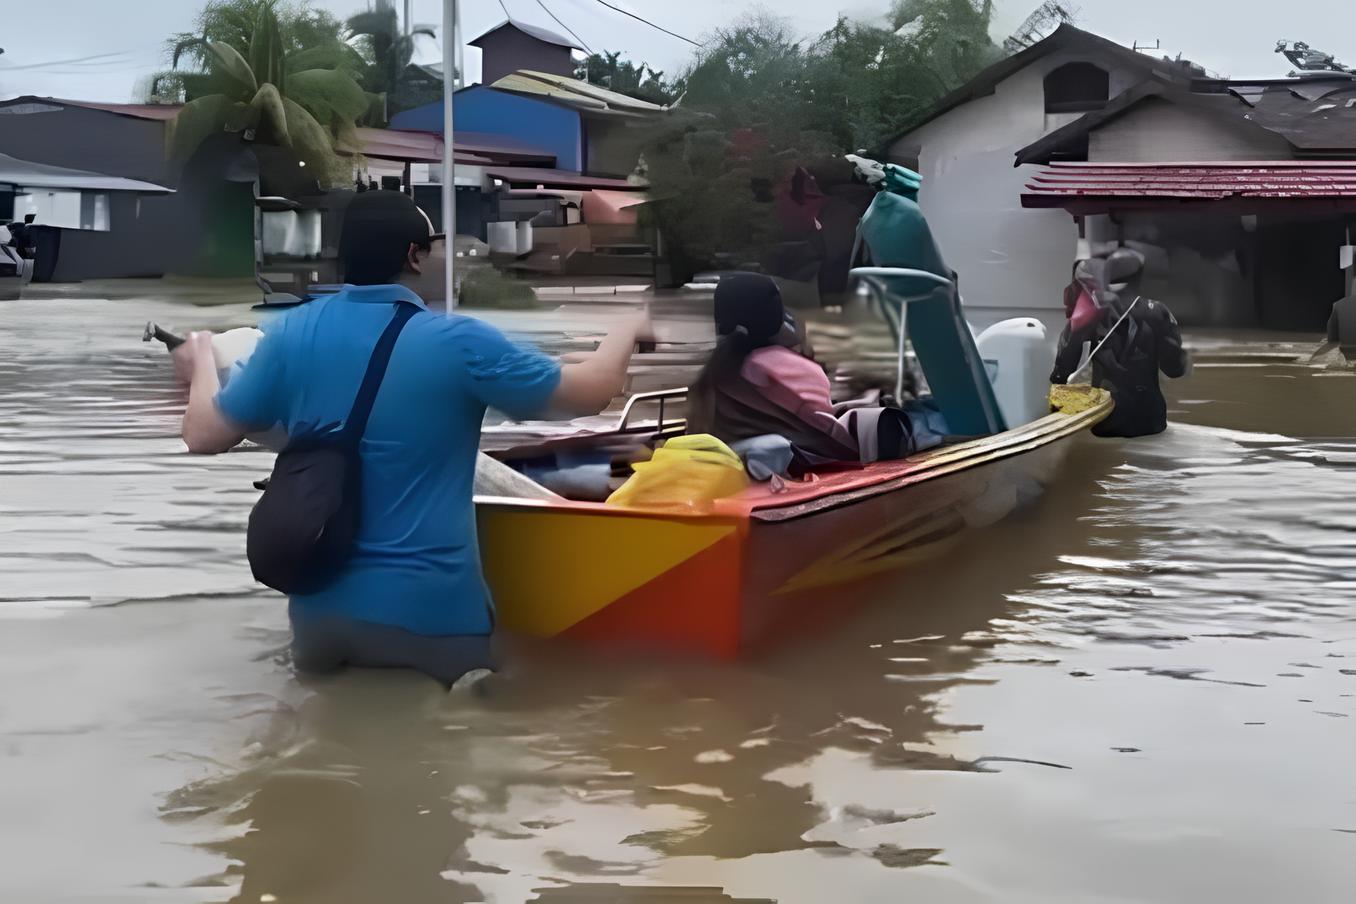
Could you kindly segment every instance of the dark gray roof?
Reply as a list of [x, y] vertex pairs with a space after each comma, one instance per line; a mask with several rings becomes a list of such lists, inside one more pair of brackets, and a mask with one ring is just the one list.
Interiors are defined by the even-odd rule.
[[1156, 78], [1166, 83], [1187, 84], [1202, 72], [1189, 64], [1157, 59], [1068, 24], [1061, 24], [1051, 35], [1027, 48], [992, 65], [962, 86], [946, 95], [929, 110], [885, 143], [886, 148], [912, 131], [969, 101], [992, 94], [998, 84], [1035, 61], [1059, 50], [1074, 50], [1084, 52], [1091, 56], [1101, 56], [1142, 70], [1146, 78]]
[[29, 161], [0, 153], [0, 184], [23, 187], [97, 191], [124, 191], [157, 194], [172, 193], [173, 189], [147, 182]]
[[1356, 151], [1356, 80], [1348, 79], [1341, 83], [1328, 85], [1330, 89], [1316, 94], [1309, 79], [1302, 79], [1297, 86], [1273, 86], [1264, 91], [1246, 115], [1249, 120], [1283, 137], [1302, 152], [1316, 153], [1349, 152]]
[[581, 49], [573, 41], [547, 29], [519, 21], [510, 17], [498, 25], [490, 29], [468, 42], [470, 46], [480, 47], [483, 40], [505, 28], [512, 28], [543, 42], [572, 49]]
[[1017, 152], [1015, 164], [1050, 162], [1055, 156], [1083, 141], [1087, 134], [1152, 98], [1191, 108], [1195, 112], [1234, 124], [1264, 129], [1286, 139], [1301, 156], [1356, 152], [1356, 79], [1339, 77], [1252, 81], [1200, 80], [1185, 88], [1156, 81], [1147, 82], [1120, 94], [1104, 107], [1052, 132]]

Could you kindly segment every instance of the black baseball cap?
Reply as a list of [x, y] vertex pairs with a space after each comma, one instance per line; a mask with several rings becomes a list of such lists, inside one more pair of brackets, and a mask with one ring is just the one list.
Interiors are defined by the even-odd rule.
[[344, 270], [344, 282], [356, 285], [373, 285], [395, 282], [404, 267], [410, 244], [428, 250], [434, 237], [429, 220], [408, 195], [395, 191], [379, 190], [359, 193], [351, 200], [345, 212], [339, 246], [339, 258]]

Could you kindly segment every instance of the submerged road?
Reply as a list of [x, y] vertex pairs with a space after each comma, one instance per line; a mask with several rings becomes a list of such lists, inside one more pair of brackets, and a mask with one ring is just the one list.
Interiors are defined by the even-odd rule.
[[[252, 583], [244, 557], [244, 521], [270, 457], [256, 450], [203, 459], [186, 455], [176, 433], [183, 398], [162, 351], [137, 341], [147, 318], [188, 329], [241, 325], [251, 317], [243, 306], [196, 308], [150, 297], [116, 301], [48, 298], [0, 305], [0, 899], [18, 901], [472, 902], [647, 900], [674, 886], [709, 886], [683, 901], [1196, 902], [1348, 902], [1356, 875], [1356, 519], [1356, 372], [1307, 365], [1305, 339], [1260, 336], [1190, 336], [1204, 353], [1193, 375], [1172, 388], [1172, 428], [1157, 439], [1081, 442], [1058, 489], [1031, 512], [971, 535], [944, 559], [868, 591], [864, 606], [830, 633], [750, 662], [722, 665], [603, 658], [562, 647], [523, 645], [484, 697], [445, 694], [412, 674], [353, 674], [302, 684], [289, 670], [284, 602]], [[490, 317], [559, 351], [575, 347], [607, 311], [605, 305]], [[669, 323], [668, 329], [700, 338], [699, 317]], [[647, 367], [636, 388], [661, 379]]]

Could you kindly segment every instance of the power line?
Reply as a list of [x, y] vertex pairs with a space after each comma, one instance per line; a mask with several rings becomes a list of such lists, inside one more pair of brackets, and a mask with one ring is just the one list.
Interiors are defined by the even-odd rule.
[[96, 68], [102, 66], [119, 64], [128, 62], [129, 52], [125, 51], [120, 51], [89, 56], [10, 66], [3, 67], [3, 71], [9, 72], [43, 68], [65, 65], [78, 65]]
[[656, 24], [638, 15], [613, 4], [605, 0], [598, 0], [596, 1], [608, 8], [641, 22], [651, 27], [688, 43], [696, 47], [702, 47], [700, 43]]
[[591, 48], [567, 25], [548, 8], [542, 0], [535, 0], [538, 4], [552, 19], [569, 33], [582, 47], [587, 52], [592, 54]]

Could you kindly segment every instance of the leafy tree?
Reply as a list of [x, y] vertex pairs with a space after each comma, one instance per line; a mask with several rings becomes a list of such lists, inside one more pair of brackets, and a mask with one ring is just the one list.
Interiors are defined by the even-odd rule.
[[973, 0], [895, 0], [889, 18], [894, 28], [906, 34], [920, 63], [928, 69], [936, 80], [948, 90], [966, 81], [983, 68], [999, 59], [1002, 53], [988, 35], [994, 9], [992, 0], [977, 3]]
[[679, 278], [705, 266], [737, 266], [757, 262], [776, 239], [773, 190], [798, 162], [823, 155], [834, 147], [832, 136], [816, 130], [807, 96], [808, 54], [783, 20], [759, 14], [713, 32], [680, 82], [686, 93], [676, 114], [667, 118], [644, 153], [655, 203], [646, 212], [663, 231]]
[[[243, 52], [230, 42], [243, 36], [232, 32], [228, 41], [202, 37], [183, 40], [175, 48], [173, 62], [176, 68], [182, 58], [202, 60], [192, 83], [192, 96], [174, 120], [167, 136], [171, 158], [185, 160], [209, 135], [225, 131], [254, 133], [255, 139], [292, 149], [309, 165], [314, 166], [321, 181], [346, 182], [348, 166], [335, 153], [336, 140], [353, 143], [355, 121], [369, 109], [370, 99], [345, 68], [301, 68], [317, 59], [327, 46], [304, 47], [284, 33], [272, 0], [239, 0], [231, 5], [233, 14], [246, 5], [254, 9], [256, 17]], [[233, 29], [239, 22], [233, 17], [228, 20]]]
[[661, 105], [670, 105], [678, 99], [681, 87], [665, 81], [663, 72], [655, 70], [643, 62], [638, 66], [629, 60], [621, 58], [620, 52], [593, 53], [577, 65], [575, 75], [583, 80], [638, 99]]
[[[686, 259], [679, 272], [718, 262], [721, 251], [747, 261], [759, 260], [776, 238], [772, 196], [796, 166], [862, 148], [876, 148], [1000, 55], [987, 34], [993, 3], [970, 0], [899, 0], [881, 25], [840, 19], [816, 40], [801, 41], [785, 20], [760, 13], [715, 31], [671, 90], [683, 94], [681, 108], [658, 126], [645, 154], [653, 193], [659, 200], [650, 213], [664, 230], [677, 257]], [[599, 64], [611, 63], [610, 53]]]

